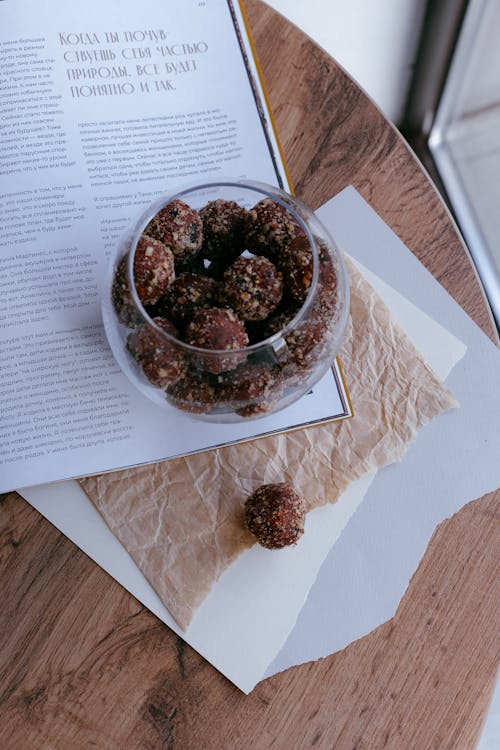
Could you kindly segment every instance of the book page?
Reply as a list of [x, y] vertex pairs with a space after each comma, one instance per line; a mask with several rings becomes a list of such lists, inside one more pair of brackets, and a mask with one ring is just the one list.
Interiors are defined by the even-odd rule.
[[[200, 180], [250, 178], [289, 188], [258, 80], [251, 74], [251, 53], [238, 6], [223, 0], [184, 0], [166, 4], [157, 0], [144, 0], [140, 3], [88, 0], [80, 7], [57, 0], [2, 0], [0, 12], [0, 290], [0, 491], [152, 461], [286, 427], [309, 418], [295, 415], [233, 426], [204, 425], [177, 411], [161, 412], [133, 389], [113, 359], [103, 331], [100, 307], [101, 285], [110, 256], [123, 233], [155, 198]], [[345, 413], [337, 380], [329, 373], [326, 383], [328, 398], [307, 409], [314, 420]]]

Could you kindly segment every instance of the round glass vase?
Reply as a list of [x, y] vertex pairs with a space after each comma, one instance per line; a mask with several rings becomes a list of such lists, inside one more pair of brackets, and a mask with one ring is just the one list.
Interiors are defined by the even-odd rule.
[[[274, 186], [245, 180], [215, 182], [193, 186], [159, 199], [144, 212], [119, 244], [110, 264], [103, 288], [102, 309], [104, 326], [111, 349], [122, 371], [142, 394], [166, 411], [178, 409], [202, 420], [222, 423], [241, 422], [269, 415], [290, 405], [307, 392], [330, 368], [343, 340], [349, 313], [349, 281], [342, 255], [334, 240], [312, 211], [301, 201]], [[283, 294], [280, 303], [263, 321], [238, 321], [246, 330], [249, 343], [242, 348], [210, 349], [193, 345], [184, 340], [185, 325], [173, 327], [168, 317], [168, 304], [147, 305], [140, 301], [134, 278], [134, 264], [138, 243], [153, 218], [173, 201], [180, 201], [198, 211], [212, 201], [233, 201], [248, 211], [264, 200], [269, 201], [293, 223], [297, 236], [295, 243], [300, 252], [300, 259], [287, 264], [284, 250], [273, 258], [279, 277], [283, 279]], [[210, 278], [214, 277], [219, 285], [225, 277], [220, 263], [215, 264], [203, 258], [203, 246], [197, 255], [192, 271], [184, 264], [175, 270], [176, 276], [187, 272]], [[305, 275], [308, 283], [301, 300], [290, 296], [287, 278], [302, 280]], [[225, 310], [221, 317], [235, 316], [223, 299], [212, 307]], [[240, 253], [246, 258], [259, 253], [248, 250], [244, 241]], [[117, 301], [117, 288], [127, 297]]]

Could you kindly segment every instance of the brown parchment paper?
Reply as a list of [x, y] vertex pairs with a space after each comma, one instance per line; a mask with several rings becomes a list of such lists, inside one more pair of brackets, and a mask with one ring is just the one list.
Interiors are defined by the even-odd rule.
[[420, 429], [435, 416], [458, 405], [454, 397], [430, 369], [374, 290], [351, 263], [347, 260], [351, 284], [351, 322], [340, 356], [355, 415], [352, 419], [315, 426], [155, 464], [83, 479], [81, 485], [112, 531], [128, 551], [181, 628], [185, 629], [213, 584], [238, 555], [254, 543], [254, 538], [244, 529], [243, 506], [247, 495], [262, 483], [290, 480], [303, 493], [309, 509], [335, 501], [350, 483], [367, 472], [399, 460]]

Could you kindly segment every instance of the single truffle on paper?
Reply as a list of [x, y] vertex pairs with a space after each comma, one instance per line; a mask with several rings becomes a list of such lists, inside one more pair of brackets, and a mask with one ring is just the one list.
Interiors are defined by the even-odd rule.
[[217, 199], [207, 203], [199, 212], [203, 225], [203, 240], [202, 253], [205, 258], [214, 262], [228, 265], [244, 250], [244, 233], [247, 211], [235, 201], [221, 199]]
[[181, 264], [188, 262], [199, 252], [202, 244], [202, 222], [197, 211], [179, 199], [175, 199], [165, 206], [153, 217], [144, 230], [145, 234], [167, 245], [172, 252], [176, 263]]
[[[129, 351], [139, 364], [146, 378], [154, 385], [163, 389], [181, 379], [186, 371], [186, 366], [182, 352], [175, 344], [165, 337], [149, 323], [143, 323], [130, 334], [127, 340], [127, 347]], [[158, 327], [172, 336], [177, 337], [177, 330], [171, 322], [161, 317], [156, 317], [152, 320]]]
[[249, 212], [246, 222], [245, 238], [246, 249], [257, 255], [263, 255], [273, 261], [277, 260], [282, 249], [296, 236], [304, 233], [303, 229], [289, 211], [279, 203], [268, 197], [258, 202]]
[[225, 272], [222, 280], [221, 301], [235, 310], [242, 319], [253, 321], [264, 320], [280, 303], [282, 295], [282, 276], [271, 261], [261, 256], [254, 256], [250, 257], [240, 256]]
[[289, 483], [263, 484], [247, 498], [245, 505], [245, 519], [247, 527], [261, 545], [269, 549], [279, 549], [296, 543], [303, 533], [306, 513], [304, 500]]
[[[197, 311], [186, 328], [185, 339], [187, 343], [200, 348], [210, 350], [233, 350], [242, 349], [248, 345], [248, 337], [244, 325], [233, 310], [225, 308], [210, 308]], [[212, 356], [200, 357], [199, 365], [201, 369], [216, 374], [236, 367], [246, 355], [232, 355], [224, 356], [219, 353]]]

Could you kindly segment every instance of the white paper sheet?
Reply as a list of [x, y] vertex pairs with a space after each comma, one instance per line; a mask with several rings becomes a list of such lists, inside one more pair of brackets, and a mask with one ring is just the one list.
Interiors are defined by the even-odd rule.
[[[351, 516], [360, 504], [374, 477], [366, 476], [348, 489], [335, 505], [317, 509], [308, 515], [306, 532], [298, 546], [274, 557], [271, 552], [256, 546], [243, 555], [225, 572], [203, 604], [191, 626], [182, 637], [245, 692], [249, 692], [261, 678], [290, 633], [327, 554]], [[46, 517], [175, 631], [179, 632], [151, 588], [122, 547], [111, 534], [75, 481], [48, 486], [21, 490], [21, 494]], [[375, 285], [397, 318], [411, 322], [410, 326], [421, 340], [424, 355], [443, 380], [464, 353], [464, 346], [459, 340], [374, 276], [369, 281]], [[266, 577], [257, 576], [261, 565], [266, 565]], [[349, 250], [354, 256], [356, 248], [350, 244]], [[434, 363], [436, 347], [440, 354]]]
[[286, 640], [321, 565], [332, 544], [339, 536], [350, 516], [361, 502], [374, 476], [368, 475], [349, 488], [335, 506], [317, 509], [308, 514], [306, 532], [296, 547], [286, 549], [279, 556], [257, 545], [241, 556], [221, 577], [199, 610], [191, 626], [184, 632], [179, 629], [154, 591], [123, 547], [112, 534], [79, 485], [72, 480], [19, 490], [23, 497], [173, 630], [192, 646], [244, 692], [249, 692], [262, 677], [270, 662]]
[[[378, 473], [363, 502], [328, 555], [293, 631], [266, 674], [271, 675], [288, 667], [332, 654], [368, 633], [392, 617], [437, 525], [470, 501], [500, 486], [500, 352], [365, 202], [354, 189], [349, 188], [320, 209], [319, 214], [324, 222], [334, 228], [339, 241], [361, 261], [409, 299], [420, 305], [441, 324], [465, 342], [468, 351], [446, 381], [462, 407], [434, 421], [423, 430], [400, 464], [395, 464]], [[433, 349], [427, 351], [419, 332], [412, 331], [420, 339], [418, 345], [432, 363], [441, 345], [438, 338], [426, 342]]]

